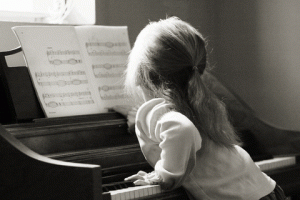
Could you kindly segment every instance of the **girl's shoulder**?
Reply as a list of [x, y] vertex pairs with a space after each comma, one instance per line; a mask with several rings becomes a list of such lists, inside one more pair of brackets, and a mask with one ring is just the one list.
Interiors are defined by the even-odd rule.
[[168, 113], [171, 109], [171, 105], [167, 103], [164, 99], [160, 98], [155, 98], [146, 102], [141, 105], [137, 112], [136, 118], [136, 122], [143, 131], [143, 132], [148, 133], [150, 134], [154, 132], [157, 122], [161, 119], [164, 114]]
[[182, 128], [188, 129], [190, 128], [194, 128], [195, 126], [191, 120], [186, 117], [186, 116], [179, 112], [174, 110], [169, 110], [163, 114], [158, 121], [158, 123], [162, 124], [171, 123], [175, 125], [177, 125], [181, 127]]
[[201, 136], [198, 130], [191, 120], [190, 120], [184, 115], [179, 112], [172, 110], [165, 113], [165, 114], [161, 116], [160, 120], [157, 121], [155, 131], [155, 135], [160, 137], [162, 141], [167, 138], [171, 139], [173, 141], [177, 141], [175, 140], [182, 141], [179, 143], [184, 144], [195, 144], [198, 151], [201, 148], [202, 140]]
[[138, 110], [137, 116], [138, 114], [138, 118], [139, 116], [155, 118], [159, 118], [164, 114], [169, 111], [172, 110], [172, 105], [162, 98], [154, 98], [142, 104]]
[[148, 110], [148, 117], [155, 121], [156, 123], [160, 124], [169, 123], [176, 124], [183, 128], [186, 127], [194, 127], [194, 125], [191, 120], [181, 113], [173, 109], [173, 105], [162, 98], [156, 98], [147, 102], [145, 108], [147, 107], [151, 109], [146, 109], [144, 110]]
[[144, 103], [139, 109], [137, 113], [137, 119], [146, 123], [148, 127], [153, 128], [157, 125], [167, 124], [165, 125], [172, 124], [178, 126], [182, 128], [190, 128], [190, 127], [194, 128], [194, 125], [191, 120], [189, 120], [186, 116], [179, 112], [173, 109], [173, 105], [162, 98], [154, 98]]
[[200, 134], [195, 126], [186, 116], [179, 112], [174, 110], [172, 104], [168, 103], [168, 102], [161, 98], [155, 98], [143, 104], [138, 112], [138, 126], [139, 130], [150, 137], [156, 138], [159, 142], [163, 137], [175, 136], [184, 140], [191, 138], [201, 144], [201, 139]]

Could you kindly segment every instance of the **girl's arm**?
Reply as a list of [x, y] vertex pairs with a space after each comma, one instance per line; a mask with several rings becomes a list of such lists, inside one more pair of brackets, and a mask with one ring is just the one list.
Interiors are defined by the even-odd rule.
[[[147, 160], [154, 165], [154, 173], [150, 174], [139, 173], [126, 180], [138, 180], [134, 183], [138, 185], [153, 184], [160, 184], [163, 189], [173, 189], [180, 186], [184, 180], [186, 176], [190, 174], [195, 165], [196, 157], [196, 153], [201, 147], [201, 138], [198, 131], [191, 121], [181, 114], [175, 112], [171, 112], [164, 115], [158, 122], [155, 129], [155, 136], [158, 142], [159, 143], [149, 142], [149, 136], [142, 133], [137, 134], [143, 152]], [[160, 150], [152, 151], [157, 148]]]

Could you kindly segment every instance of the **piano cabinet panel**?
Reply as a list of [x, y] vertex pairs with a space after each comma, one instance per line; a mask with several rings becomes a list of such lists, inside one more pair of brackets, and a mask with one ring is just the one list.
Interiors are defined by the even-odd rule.
[[20, 199], [41, 199], [45, 200], [49, 199], [69, 199], [92, 200], [101, 199], [102, 191], [101, 184], [101, 167], [97, 165], [93, 165], [72, 163], [54, 160], [38, 154], [32, 151], [25, 146], [18, 140], [10, 134], [1, 126], [0, 127], [0, 177], [0, 197], [5, 200]]
[[[93, 171], [95, 170], [72, 168], [65, 168], [47, 167], [35, 165], [34, 167], [22, 166], [16, 171], [5, 171], [5, 174], [1, 174], [1, 184], [0, 189], [1, 199], [5, 200], [22, 199], [41, 199], [45, 200], [62, 199], [71, 199], [86, 200], [95, 199], [99, 200], [102, 193], [101, 188], [101, 183], [96, 184], [94, 183], [101, 180], [101, 173]], [[98, 180], [94, 179], [98, 176]], [[94, 173], [100, 173], [97, 175]]]

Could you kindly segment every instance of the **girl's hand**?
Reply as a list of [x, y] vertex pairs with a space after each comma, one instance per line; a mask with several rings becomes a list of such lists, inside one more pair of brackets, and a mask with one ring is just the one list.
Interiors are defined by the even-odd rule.
[[155, 171], [151, 172], [152, 173], [147, 173], [143, 171], [139, 171], [138, 173], [129, 177], [125, 178], [125, 181], [134, 181], [133, 183], [136, 185], [155, 185], [162, 184], [162, 178], [160, 176], [156, 175]]
[[134, 134], [135, 132], [135, 123], [136, 115], [139, 105], [138, 106], [122, 105], [118, 105], [112, 108], [117, 112], [118, 112], [123, 115], [123, 116], [127, 118], [128, 132]]
[[125, 181], [134, 181], [133, 183], [136, 185], [151, 185], [151, 184], [148, 178], [147, 177], [147, 173], [143, 171], [139, 171], [138, 173], [126, 178], [125, 177]]
[[136, 113], [137, 113], [138, 108], [137, 106], [123, 105], [118, 105], [112, 108], [117, 112], [118, 112], [127, 118], [128, 122], [127, 120], [128, 127], [130, 127], [134, 124], [135, 124]]
[[114, 110], [119, 113], [126, 117], [127, 117], [128, 113], [133, 107], [134, 106], [128, 105], [117, 105], [113, 107]]

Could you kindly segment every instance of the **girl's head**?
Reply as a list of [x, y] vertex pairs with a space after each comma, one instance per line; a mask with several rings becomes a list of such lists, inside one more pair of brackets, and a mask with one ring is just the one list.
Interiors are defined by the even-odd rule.
[[138, 88], [142, 89], [142, 93], [148, 97], [147, 99], [155, 97], [162, 97], [172, 104], [174, 109], [188, 117], [196, 126], [204, 138], [208, 138], [223, 146], [230, 146], [237, 143], [237, 139], [231, 125], [228, 120], [226, 111], [224, 106], [204, 84], [201, 77], [206, 67], [206, 57], [207, 55], [205, 42], [201, 34], [193, 27], [189, 24], [175, 17], [171, 17], [157, 22], [152, 22], [143, 29], [138, 36], [129, 57], [128, 66], [126, 72], [125, 86], [129, 93], [139, 97], [141, 93]]
[[156, 22], [152, 22], [144, 28], [138, 36], [133, 48], [130, 54], [125, 84], [128, 89], [134, 93], [136, 90], [136, 86], [140, 86], [148, 91], [155, 96], [169, 96], [169, 93], [175, 90], [183, 95], [187, 92], [188, 82], [193, 74], [197, 71], [199, 75], [202, 74], [206, 66], [206, 55], [205, 42], [201, 34], [189, 24], [175, 17], [172, 17], [167, 19]]

